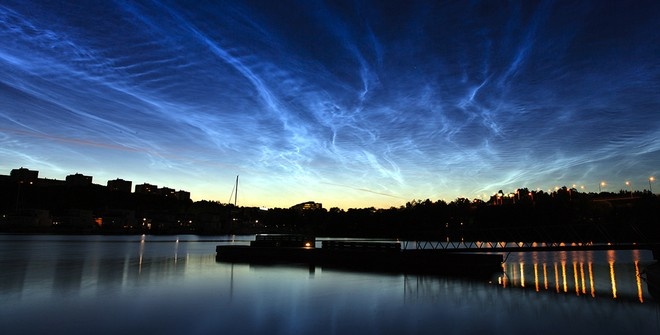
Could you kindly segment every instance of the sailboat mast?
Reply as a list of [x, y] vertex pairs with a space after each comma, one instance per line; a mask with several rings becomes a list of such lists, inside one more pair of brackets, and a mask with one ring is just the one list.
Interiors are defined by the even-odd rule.
[[237, 174], [235, 185], [234, 202], [235, 207], [237, 204], [238, 187], [239, 181], [239, 177]]

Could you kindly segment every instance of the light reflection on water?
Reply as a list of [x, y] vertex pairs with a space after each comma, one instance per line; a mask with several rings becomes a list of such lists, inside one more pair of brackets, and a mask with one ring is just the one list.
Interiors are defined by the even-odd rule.
[[509, 255], [503, 265], [504, 273], [498, 279], [498, 284], [505, 288], [510, 287], [528, 289], [532, 289], [537, 292], [547, 291], [562, 294], [572, 294], [576, 296], [586, 296], [604, 298], [633, 300], [642, 303], [653, 298], [648, 291], [642, 272], [644, 267], [652, 264], [652, 253], [648, 251], [633, 250], [627, 251], [611, 251], [601, 251], [521, 252]]
[[639, 269], [649, 263], [652, 257], [645, 252], [574, 252], [511, 253], [504, 265], [506, 276], [494, 277], [492, 282], [430, 276], [403, 275], [345, 272], [305, 266], [265, 266], [219, 263], [215, 260], [215, 246], [228, 237], [205, 238], [193, 236], [24, 236], [0, 235], [0, 324], [3, 334], [56, 332], [74, 334], [131, 332], [204, 334], [211, 333], [387, 333], [514, 333], [545, 330], [568, 333], [593, 333], [634, 332], [638, 334], [658, 333], [660, 329], [660, 314], [656, 300], [647, 293], [645, 284], [636, 279]]

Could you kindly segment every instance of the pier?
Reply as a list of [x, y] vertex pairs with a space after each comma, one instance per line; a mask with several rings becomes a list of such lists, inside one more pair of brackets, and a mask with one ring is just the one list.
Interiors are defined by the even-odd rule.
[[441, 250], [402, 249], [399, 241], [329, 240], [321, 240], [321, 247], [316, 248], [316, 238], [297, 235], [257, 235], [255, 240], [248, 245], [217, 245], [216, 250], [216, 261], [221, 262], [263, 264], [306, 264], [310, 266], [358, 271], [399, 273], [438, 274], [489, 277], [495, 273], [502, 271], [503, 256], [498, 253], [485, 253], [465, 252], [448, 253]]
[[515, 242], [453, 242], [343, 239], [323, 239], [319, 248], [315, 236], [266, 234], [255, 236], [255, 240], [247, 241], [250, 245], [217, 245], [216, 250], [216, 261], [221, 262], [265, 264], [275, 264], [292, 263], [355, 270], [401, 273], [440, 274], [487, 277], [502, 271], [504, 255], [513, 252], [537, 252], [603, 250], [651, 250], [656, 261], [660, 255], [660, 244], [650, 243], [559, 243]]
[[404, 249], [423, 249], [440, 250], [446, 252], [500, 252], [504, 253], [515, 252], [532, 252], [555, 251], [586, 251], [591, 250], [595, 251], [610, 250], [648, 250], [652, 251], [655, 261], [660, 259], [660, 243], [634, 243], [630, 242], [608, 243], [550, 243], [528, 242], [449, 242], [427, 241], [404, 241], [402, 244]]

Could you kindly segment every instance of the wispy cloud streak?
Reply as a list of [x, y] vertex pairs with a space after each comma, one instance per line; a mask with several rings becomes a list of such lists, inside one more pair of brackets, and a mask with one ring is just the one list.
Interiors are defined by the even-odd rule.
[[151, 176], [161, 183], [184, 183], [201, 198], [224, 198], [227, 192], [214, 190], [215, 180], [232, 180], [237, 173], [245, 178], [246, 196], [253, 204], [287, 206], [305, 197], [344, 207], [399, 205], [400, 199], [474, 197], [513, 187], [546, 188], [603, 179], [644, 178], [659, 173], [656, 162], [660, 160], [658, 83], [660, 44], [660, 5], [605, 4], [596, 0], [570, 4], [555, 2], [495, 4], [489, 1], [420, 3], [290, 1], [278, 2], [215, 2], [192, 5], [179, 1], [79, 3], [22, 2], [9, 0], [0, 4], [0, 169], [8, 170], [23, 165], [54, 174], [86, 168], [88, 174], [114, 177], [122, 173], [147, 181]]

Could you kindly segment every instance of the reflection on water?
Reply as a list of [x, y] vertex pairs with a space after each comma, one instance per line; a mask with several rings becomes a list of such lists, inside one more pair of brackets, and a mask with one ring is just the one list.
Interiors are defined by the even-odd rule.
[[544, 329], [567, 333], [590, 333], [633, 332], [639, 334], [660, 332], [660, 314], [656, 300], [648, 294], [640, 273], [651, 260], [650, 254], [636, 251], [620, 252], [571, 252], [511, 253], [504, 264], [505, 273], [489, 282], [432, 276], [400, 275], [346, 272], [309, 266], [259, 266], [216, 262], [214, 252], [218, 241], [189, 236], [176, 237], [132, 236], [0, 236], [0, 324], [3, 334], [46, 333], [56, 329], [61, 333], [74, 334], [136, 332], [168, 334], [251, 333], [421, 333], [518, 333]]
[[611, 251], [537, 252], [515, 253], [509, 254], [503, 265], [503, 275], [498, 278], [498, 282], [502, 287], [533, 288], [535, 292], [548, 291], [564, 294], [572, 294], [577, 296], [604, 297], [632, 300], [643, 303], [648, 299], [652, 299], [646, 287], [642, 273], [644, 267], [653, 263], [651, 252], [638, 250], [626, 251]]
[[182, 248], [178, 239], [171, 241], [156, 239], [147, 244], [145, 236], [129, 237], [100, 236], [88, 237], [66, 237], [56, 236], [40, 237], [20, 236], [4, 237], [0, 241], [0, 265], [2, 269], [0, 285], [0, 293], [13, 295], [13, 299], [25, 296], [37, 296], [45, 294], [60, 295], [83, 295], [97, 292], [128, 290], [133, 286], [148, 285], [150, 281], [159, 281], [163, 278], [178, 278], [184, 275], [189, 267], [204, 263], [213, 264], [214, 258], [205, 245], [204, 250], [206, 256], [188, 252], [195, 251], [195, 242], [189, 242]]

